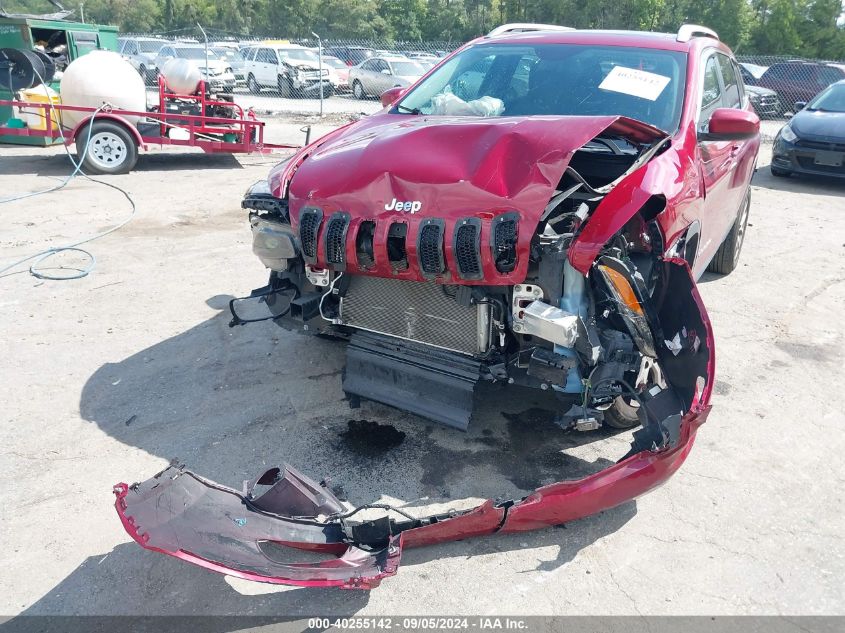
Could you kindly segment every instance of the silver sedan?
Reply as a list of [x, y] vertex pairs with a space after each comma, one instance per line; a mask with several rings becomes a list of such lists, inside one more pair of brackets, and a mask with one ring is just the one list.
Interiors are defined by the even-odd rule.
[[350, 69], [348, 81], [355, 97], [359, 99], [364, 99], [370, 96], [379, 96], [385, 91], [394, 87], [406, 87], [412, 85], [428, 71], [416, 61], [403, 57], [381, 56], [368, 59]]

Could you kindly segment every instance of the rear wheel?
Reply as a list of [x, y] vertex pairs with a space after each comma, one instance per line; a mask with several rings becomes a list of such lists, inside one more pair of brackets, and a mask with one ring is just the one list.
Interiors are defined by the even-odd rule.
[[717, 251], [707, 268], [709, 272], [725, 275], [730, 274], [737, 267], [744, 239], [750, 210], [750, 189], [746, 195], [735, 222], [728, 235]]
[[247, 87], [250, 93], [255, 94], [260, 94], [260, 87], [257, 82], [254, 76], [250, 73], [247, 78]]
[[353, 83], [353, 95], [358, 99], [365, 99], [366, 97], [363, 87], [360, 81], [356, 79]]
[[82, 169], [89, 174], [126, 174], [135, 166], [138, 156], [138, 150], [134, 136], [121, 124], [110, 121], [95, 121], [78, 131], [76, 139], [77, 159], [82, 161]]

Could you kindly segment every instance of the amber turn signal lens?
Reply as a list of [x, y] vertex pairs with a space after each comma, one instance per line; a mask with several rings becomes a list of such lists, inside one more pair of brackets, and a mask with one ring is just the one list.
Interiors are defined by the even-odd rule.
[[639, 302], [633, 289], [628, 281], [623, 274], [607, 266], [600, 265], [599, 268], [607, 281], [608, 280], [615, 291], [617, 298], [627, 306], [631, 311], [640, 316], [644, 315], [643, 309]]

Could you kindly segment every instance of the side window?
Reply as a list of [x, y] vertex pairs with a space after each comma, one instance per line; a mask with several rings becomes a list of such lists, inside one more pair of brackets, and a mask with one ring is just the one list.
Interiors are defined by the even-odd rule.
[[375, 62], [371, 60], [369, 60], [362, 65], [362, 69], [365, 70], [370, 71], [374, 71], [376, 70], [375, 66]]
[[722, 106], [722, 92], [720, 83], [717, 59], [716, 55], [711, 55], [707, 60], [705, 66], [703, 80], [702, 98], [700, 107], [699, 130], [706, 130], [708, 125], [709, 119], [713, 111]]
[[819, 67], [817, 70], [818, 84], [822, 87], [826, 87], [831, 84], [842, 79], [845, 73], [834, 67]]
[[717, 54], [724, 85], [724, 107], [737, 108], [741, 107], [742, 101], [742, 97], [740, 85], [735, 68], [731, 59], [725, 55]]
[[767, 70], [764, 74], [765, 78], [768, 79], [781, 80], [786, 76], [784, 65], [780, 64], [775, 64]]
[[164, 57], [172, 57], [175, 55], [174, 54], [173, 50], [169, 47], [163, 47], [160, 52], [160, 55]]
[[386, 70], [390, 71], [390, 68], [386, 61], [380, 59], [376, 61], [376, 68], [378, 72], [382, 72]]

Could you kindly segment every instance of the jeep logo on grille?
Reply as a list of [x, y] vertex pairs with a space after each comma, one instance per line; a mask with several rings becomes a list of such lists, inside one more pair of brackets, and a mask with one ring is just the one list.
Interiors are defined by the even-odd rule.
[[417, 212], [421, 209], [421, 201], [416, 200], [412, 201], [400, 201], [394, 198], [391, 202], [385, 205], [384, 209], [387, 211], [395, 210], [401, 212], [409, 212], [413, 214]]

